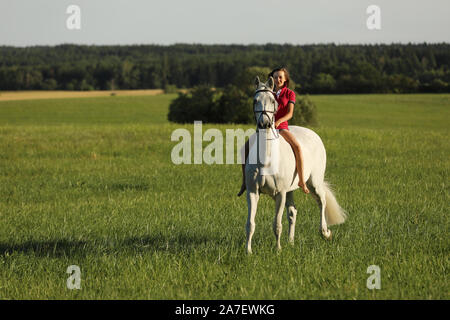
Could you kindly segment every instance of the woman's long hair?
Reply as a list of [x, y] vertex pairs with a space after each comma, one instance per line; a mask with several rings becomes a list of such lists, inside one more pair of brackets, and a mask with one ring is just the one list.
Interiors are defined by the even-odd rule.
[[282, 68], [277, 68], [272, 70], [269, 75], [268, 77], [273, 77], [275, 72], [282, 71], [284, 72], [286, 80], [285, 83], [285, 87], [289, 88], [290, 78], [288, 70], [284, 67], [280, 67]]

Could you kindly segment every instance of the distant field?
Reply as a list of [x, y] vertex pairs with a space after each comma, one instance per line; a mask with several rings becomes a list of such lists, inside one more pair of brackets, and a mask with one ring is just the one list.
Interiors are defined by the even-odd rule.
[[[177, 95], [127, 96], [11, 101], [0, 101], [0, 298], [5, 299], [443, 299], [449, 299], [448, 269], [449, 265], [448, 219], [450, 152], [450, 94], [436, 95], [370, 95], [312, 96], [319, 109], [320, 126], [314, 129], [322, 138], [327, 150], [327, 179], [335, 188], [338, 201], [348, 211], [349, 219], [345, 224], [333, 227], [333, 241], [322, 240], [318, 231], [319, 213], [315, 201], [299, 192], [295, 195], [298, 212], [295, 246], [289, 246], [287, 240], [287, 221], [283, 221], [283, 250], [277, 254], [272, 229], [274, 202], [266, 196], [261, 198], [258, 210], [252, 256], [245, 255], [245, 225], [247, 213], [245, 197], [236, 198], [241, 178], [239, 165], [173, 165], [170, 159], [171, 148], [177, 143], [169, 141], [172, 131], [181, 126], [193, 131], [193, 124], [180, 125], [167, 122], [168, 104]], [[81, 269], [81, 290], [69, 290], [66, 286], [68, 265], [78, 265]], [[375, 264], [381, 269], [381, 290], [370, 290], [366, 288], [367, 268]], [[203, 128], [249, 128], [253, 126], [203, 124]]]
[[0, 124], [11, 125], [24, 125], [28, 126], [39, 125], [49, 125], [53, 126], [65, 124], [70, 125], [86, 125], [90, 126], [101, 125], [148, 124], [162, 124], [167, 123], [167, 119], [168, 105], [171, 99], [176, 98], [176, 94], [169, 95], [141, 96], [113, 96], [98, 98], [54, 99], [14, 101], [5, 101], [0, 103]]
[[164, 91], [160, 89], [149, 89], [147, 90], [123, 90], [101, 91], [60, 91], [62, 90], [54, 91], [4, 91], [0, 92], [0, 101], [32, 100], [43, 99], [77, 98], [94, 97], [102, 97], [114, 95], [121, 96], [140, 96], [155, 95], [164, 93]]

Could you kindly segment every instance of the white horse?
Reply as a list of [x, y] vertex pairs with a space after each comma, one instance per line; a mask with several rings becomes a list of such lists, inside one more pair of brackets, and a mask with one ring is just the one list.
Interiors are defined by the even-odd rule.
[[[247, 193], [248, 217], [246, 226], [247, 236], [247, 252], [252, 253], [251, 243], [255, 228], [255, 218], [259, 197], [261, 193], [270, 195], [276, 202], [275, 216], [273, 227], [277, 243], [277, 248], [281, 249], [280, 237], [282, 230], [282, 217], [285, 206], [289, 225], [289, 239], [290, 243], [294, 242], [295, 225], [297, 212], [294, 202], [293, 192], [298, 188], [298, 175], [296, 169], [295, 155], [290, 145], [278, 134], [274, 127], [274, 116], [277, 106], [273, 93], [274, 81], [272, 77], [265, 83], [260, 82], [258, 76], [255, 80], [256, 89], [254, 99], [254, 112], [258, 130], [250, 139], [249, 155], [245, 165], [245, 180]], [[289, 126], [289, 130], [294, 134], [300, 144], [303, 155], [304, 180], [307, 184], [311, 194], [318, 204], [320, 209], [320, 225], [319, 230], [326, 240], [331, 238], [331, 231], [328, 226], [343, 223], [346, 218], [346, 213], [337, 202], [335, 197], [324, 177], [326, 164], [326, 152], [320, 137], [310, 129], [296, 126]], [[257, 161], [248, 161], [253, 157]], [[259, 157], [255, 158], [255, 154], [259, 154]], [[258, 142], [252, 144], [252, 140]]]

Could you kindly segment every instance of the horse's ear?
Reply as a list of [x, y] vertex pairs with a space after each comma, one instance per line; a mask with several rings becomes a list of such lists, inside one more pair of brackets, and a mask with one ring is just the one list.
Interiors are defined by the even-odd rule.
[[260, 83], [260, 79], [257, 75], [254, 81], [254, 85], [255, 83], [256, 88], [258, 88]]
[[270, 76], [266, 84], [273, 92], [274, 86], [274, 78], [271, 76]]

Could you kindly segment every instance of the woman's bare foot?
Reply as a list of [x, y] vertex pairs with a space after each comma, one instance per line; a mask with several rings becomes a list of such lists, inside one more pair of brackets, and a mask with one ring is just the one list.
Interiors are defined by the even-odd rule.
[[246, 189], [246, 185], [244, 182], [241, 186], [241, 188], [238, 194], [237, 195], [238, 197], [242, 195]]
[[309, 190], [306, 185], [307, 184], [301, 184], [300, 181], [298, 185], [301, 189], [302, 187], [302, 189], [304, 193], [309, 194], [310, 191]]

